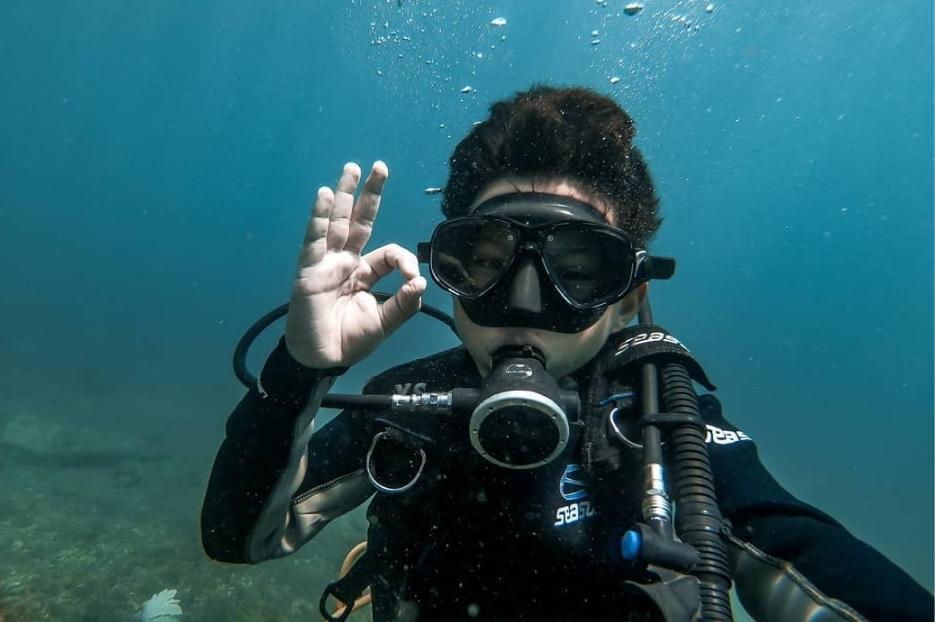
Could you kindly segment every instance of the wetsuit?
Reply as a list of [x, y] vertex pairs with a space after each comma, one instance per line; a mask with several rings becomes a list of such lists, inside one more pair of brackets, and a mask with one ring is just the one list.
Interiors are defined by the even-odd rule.
[[[338, 371], [313, 371], [294, 362], [281, 341], [262, 370], [258, 387], [245, 396], [228, 421], [227, 434], [216, 459], [202, 513], [202, 539], [208, 556], [226, 562], [253, 563], [289, 554], [315, 536], [330, 521], [373, 497], [368, 510], [368, 549], [375, 620], [584, 620], [622, 619], [630, 601], [620, 582], [639, 573], [619, 556], [619, 537], [638, 518], [642, 483], [639, 452], [632, 451], [614, 473], [591, 482], [579, 464], [580, 438], [571, 443], [560, 457], [544, 467], [522, 471], [504, 470], [481, 459], [458, 434], [426, 448], [425, 467], [417, 484], [399, 495], [376, 492], [366, 474], [364, 461], [374, 435], [382, 429], [372, 415], [347, 410], [312, 435], [313, 416]], [[787, 493], [760, 464], [754, 442], [724, 419], [717, 398], [704, 394], [700, 399], [719, 503], [734, 529], [729, 541], [733, 578], [745, 607], [760, 621], [870, 621], [933, 620], [933, 597], [890, 561], [846, 531], [838, 522]], [[368, 382], [364, 393], [399, 393], [447, 390], [454, 386], [476, 386], [480, 381], [475, 365], [461, 347], [388, 370]]]

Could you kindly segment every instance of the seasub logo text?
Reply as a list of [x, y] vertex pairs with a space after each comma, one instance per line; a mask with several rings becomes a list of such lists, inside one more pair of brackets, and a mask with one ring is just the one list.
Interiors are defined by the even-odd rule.
[[627, 339], [619, 345], [615, 354], [619, 355], [627, 351], [629, 348], [645, 344], [657, 342], [662, 342], [677, 345], [688, 351], [688, 348], [673, 336], [659, 331], [652, 331], [654, 332], [641, 333]]
[[741, 441], [751, 441], [752, 439], [744, 433], [738, 430], [736, 431], [726, 430], [706, 423], [706, 443], [713, 443], [717, 445], [723, 445], [732, 444]]
[[582, 466], [577, 464], [568, 464], [562, 476], [559, 488], [563, 499], [573, 503], [560, 507], [556, 510], [554, 526], [559, 526], [572, 524], [595, 515], [596, 511], [588, 499], [587, 483], [581, 476]]

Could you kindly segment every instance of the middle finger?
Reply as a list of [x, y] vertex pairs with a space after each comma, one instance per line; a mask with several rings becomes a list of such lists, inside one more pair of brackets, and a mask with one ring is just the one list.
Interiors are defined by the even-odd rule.
[[349, 234], [345, 246], [345, 250], [359, 253], [369, 240], [375, 218], [379, 209], [383, 187], [388, 177], [388, 170], [386, 164], [381, 161], [375, 161], [360, 196], [353, 210], [349, 226]]

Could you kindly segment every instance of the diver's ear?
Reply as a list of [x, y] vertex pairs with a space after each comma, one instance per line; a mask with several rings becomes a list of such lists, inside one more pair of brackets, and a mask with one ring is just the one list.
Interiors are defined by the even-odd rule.
[[648, 283], [643, 283], [627, 294], [620, 302], [617, 311], [612, 332], [616, 332], [628, 326], [632, 320], [637, 314], [646, 300], [648, 292]]

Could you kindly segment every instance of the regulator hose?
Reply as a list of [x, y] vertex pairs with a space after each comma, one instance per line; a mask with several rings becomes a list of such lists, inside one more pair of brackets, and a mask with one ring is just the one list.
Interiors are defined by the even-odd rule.
[[[257, 384], [257, 378], [248, 369], [246, 359], [250, 348], [257, 337], [271, 324], [288, 313], [289, 303], [285, 303], [272, 310], [253, 323], [242, 336], [235, 349], [232, 362], [235, 375], [247, 389], [253, 389]], [[423, 303], [418, 311], [445, 323], [457, 336], [457, 331], [452, 317], [435, 307]], [[370, 293], [379, 301], [383, 302], [391, 298], [392, 294], [374, 291]]]
[[[682, 540], [696, 548], [702, 560], [691, 572], [699, 579], [702, 619], [706, 622], [729, 622], [733, 619], [729, 594], [731, 586], [727, 548], [723, 535], [725, 525], [717, 502], [703, 426], [681, 425], [673, 427], [668, 437], [668, 450], [670, 454], [676, 503], [676, 530]], [[700, 407], [688, 370], [683, 363], [669, 363], [661, 366], [661, 390], [664, 412], [688, 415], [700, 422]]]

